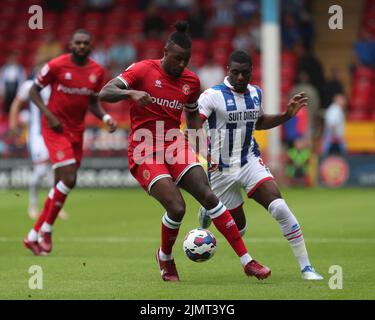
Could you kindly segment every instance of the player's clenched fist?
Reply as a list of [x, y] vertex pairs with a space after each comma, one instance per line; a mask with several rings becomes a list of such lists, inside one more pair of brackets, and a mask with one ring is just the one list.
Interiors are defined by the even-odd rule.
[[103, 116], [103, 121], [106, 125], [109, 133], [113, 133], [117, 128], [117, 124], [112, 118], [109, 114], [107, 114]]
[[143, 91], [139, 91], [133, 90], [130, 94], [132, 100], [139, 104], [141, 106], [145, 106], [151, 103], [152, 103], [151, 95], [148, 93]]

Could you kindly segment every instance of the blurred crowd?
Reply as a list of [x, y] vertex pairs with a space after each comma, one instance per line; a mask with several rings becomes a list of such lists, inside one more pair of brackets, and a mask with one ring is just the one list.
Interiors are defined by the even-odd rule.
[[[105, 35], [98, 33], [94, 35], [95, 43], [92, 58], [107, 69], [110, 77], [117, 75], [134, 61], [145, 58], [158, 58], [162, 53], [162, 47], [173, 22], [167, 19], [168, 14], [176, 18], [186, 19], [190, 25], [190, 34], [197, 46], [198, 55], [193, 52], [190, 67], [201, 77], [203, 90], [222, 81], [225, 74], [226, 58], [232, 49], [242, 49], [247, 51], [252, 55], [259, 55], [260, 49], [260, 0], [211, 0], [207, 1], [187, 0], [141, 0], [137, 1], [105, 0], [80, 0], [77, 9], [81, 12], [107, 11], [112, 12], [118, 9], [118, 6], [132, 3], [132, 10], [142, 13], [134, 18], [140, 18], [140, 32], [136, 36], [128, 31], [117, 33], [113, 35]], [[56, 27], [43, 34], [43, 42], [35, 51], [33, 64], [25, 65], [19, 60], [20, 52], [15, 51], [9, 54], [1, 67], [0, 76], [0, 95], [2, 99], [2, 105], [1, 112], [6, 115], [9, 110], [9, 106], [19, 86], [32, 72], [32, 65], [49, 60], [68, 50], [68, 44], [62, 42], [61, 37], [56, 37]], [[313, 37], [313, 30], [311, 16], [310, 1], [304, 0], [284, 0], [282, 4], [282, 38], [283, 50], [294, 51], [299, 55], [299, 46], [303, 46], [307, 51], [312, 47]], [[42, 4], [46, 10], [61, 13], [68, 9], [70, 1], [44, 0]], [[215, 38], [215, 47], [209, 48], [205, 46], [204, 53], [200, 54], [199, 44], [212, 42]], [[149, 48], [155, 45], [154, 51], [141, 45], [146, 42]], [[314, 78], [315, 83], [320, 84], [320, 79]], [[125, 15], [123, 19], [132, 18]], [[112, 37], [109, 42], [107, 36]]]

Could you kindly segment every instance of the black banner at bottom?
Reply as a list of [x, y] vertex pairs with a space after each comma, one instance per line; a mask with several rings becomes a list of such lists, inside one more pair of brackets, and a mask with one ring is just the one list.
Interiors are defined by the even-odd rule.
[[311, 316], [313, 315], [322, 316], [335, 315], [336, 317], [351, 310], [359, 310], [364, 313], [375, 305], [375, 300], [256, 300], [203, 300], [199, 301], [189, 300], [151, 300], [147, 301], [139, 300], [76, 300], [72, 301], [66, 300], [37, 300], [33, 301], [25, 300], [0, 301], [0, 306], [4, 312], [8, 307], [13, 317], [18, 310], [29, 310], [41, 307], [45, 312], [47, 308], [51, 308], [53, 312], [58, 312], [59, 316], [65, 315], [70, 316], [74, 315], [74, 319], [80, 313], [86, 318], [89, 316], [104, 316], [107, 320], [109, 314], [116, 314], [116, 318], [121, 319], [193, 319], [254, 319], [254, 314], [258, 314], [265, 317], [274, 313], [282, 313], [301, 308]]

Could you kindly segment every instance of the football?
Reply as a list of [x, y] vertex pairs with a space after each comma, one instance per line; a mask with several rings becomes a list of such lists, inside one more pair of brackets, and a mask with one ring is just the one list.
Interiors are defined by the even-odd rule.
[[192, 230], [188, 232], [184, 239], [183, 244], [183, 249], [185, 253], [189, 259], [195, 262], [203, 262], [208, 260], [213, 257], [216, 251], [216, 239], [214, 235], [207, 229], [198, 228]]

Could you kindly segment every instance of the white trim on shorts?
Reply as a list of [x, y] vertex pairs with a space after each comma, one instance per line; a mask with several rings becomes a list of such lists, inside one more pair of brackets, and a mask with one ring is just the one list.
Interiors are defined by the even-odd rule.
[[76, 163], [76, 159], [72, 158], [73, 159], [69, 159], [59, 162], [58, 162], [52, 165], [52, 169], [54, 169], [54, 170], [58, 168], [70, 165]]
[[172, 178], [171, 175], [167, 174], [161, 174], [157, 176], [149, 183], [148, 187], [147, 185], [147, 190], [149, 194], [151, 189], [151, 188], [153, 185], [154, 184], [159, 180], [163, 178]]
[[196, 163], [192, 163], [185, 168], [180, 174], [175, 181], [176, 186], [179, 183], [181, 179], [187, 172], [188, 171], [193, 167], [197, 166], [201, 166], [201, 163], [195, 162]]
[[269, 177], [265, 177], [257, 182], [253, 188], [246, 193], [248, 198], [252, 198], [253, 195], [258, 188], [264, 183], [268, 181], [274, 180], [274, 177], [272, 176], [267, 176]]

